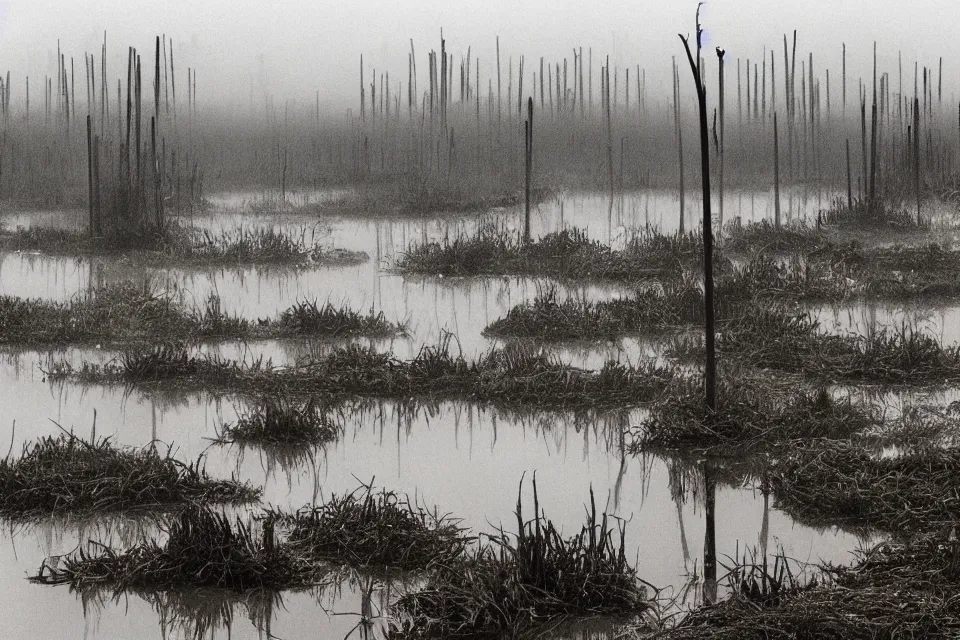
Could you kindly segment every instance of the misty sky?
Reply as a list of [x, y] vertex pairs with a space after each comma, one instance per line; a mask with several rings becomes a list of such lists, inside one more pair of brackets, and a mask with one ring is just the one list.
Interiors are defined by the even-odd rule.
[[[668, 81], [671, 56], [684, 55], [676, 32], [692, 33], [695, 2], [683, 0], [635, 0], [631, 2], [564, 0], [521, 2], [514, 0], [435, 0], [398, 2], [321, 0], [79, 0], [0, 0], [0, 69], [11, 69], [14, 87], [22, 99], [23, 77], [52, 73], [58, 37], [65, 53], [75, 56], [79, 93], [84, 51], [99, 53], [104, 31], [108, 33], [108, 74], [116, 80], [128, 44], [140, 47], [144, 68], [152, 67], [152, 36], [164, 32], [174, 39], [178, 80], [189, 66], [199, 69], [198, 93], [202, 104], [220, 99], [250, 102], [251, 86], [262, 86], [278, 98], [313, 102], [317, 90], [326, 109], [340, 109], [357, 103], [359, 90], [359, 60], [362, 52], [367, 69], [390, 70], [392, 82], [402, 81], [405, 91], [410, 37], [416, 46], [421, 90], [425, 85], [426, 51], [438, 48], [441, 27], [456, 61], [472, 44], [474, 57], [480, 57], [482, 86], [494, 71], [495, 36], [500, 35], [503, 68], [512, 54], [515, 65], [521, 53], [538, 68], [540, 55], [555, 60], [572, 56], [572, 47], [594, 48], [594, 67], [599, 68], [599, 52], [610, 53], [615, 64], [646, 67], [649, 92]], [[913, 60], [936, 67], [939, 56], [944, 56], [944, 97], [955, 95], [956, 84], [947, 80], [960, 75], [960, 48], [956, 34], [960, 18], [960, 2], [949, 0], [708, 0], [703, 15], [711, 58], [714, 44], [724, 46], [733, 65], [737, 57], [759, 59], [764, 45], [777, 48], [777, 65], [782, 63], [782, 34], [798, 29], [798, 52], [814, 51], [816, 67], [831, 66], [831, 83], [839, 76], [841, 43], [847, 41], [849, 76], [866, 72], [873, 40], [877, 40], [882, 64], [896, 77], [897, 50], [904, 51], [904, 86], [912, 86]]]

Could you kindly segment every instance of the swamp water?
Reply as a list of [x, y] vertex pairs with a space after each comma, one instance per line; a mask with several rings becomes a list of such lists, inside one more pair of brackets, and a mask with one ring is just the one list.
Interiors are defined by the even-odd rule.
[[[244, 402], [231, 398], [215, 398], [201, 390], [175, 394], [47, 382], [42, 370], [54, 359], [106, 361], [114, 355], [92, 347], [49, 353], [9, 353], [0, 361], [0, 438], [16, 455], [24, 444], [64, 428], [87, 436], [95, 422], [97, 435], [110, 435], [117, 443], [140, 446], [156, 440], [173, 446], [179, 460], [192, 461], [204, 454], [208, 472], [215, 477], [235, 476], [264, 488], [263, 503], [290, 510], [356, 489], [362, 481], [410, 495], [422, 504], [458, 518], [475, 533], [494, 533], [501, 524], [510, 531], [521, 479], [527, 504], [532, 499], [529, 480], [535, 472], [542, 509], [567, 535], [579, 530], [592, 487], [600, 507], [627, 521], [627, 552], [644, 580], [679, 594], [702, 565], [704, 518], [699, 502], [677, 490], [678, 463], [659, 457], [624, 456], [622, 430], [643, 420], [641, 411], [600, 415], [538, 413], [518, 415], [489, 407], [450, 402], [410, 407], [370, 401], [345, 406], [335, 417], [344, 429], [340, 440], [293, 458], [211, 443], [223, 424], [234, 421]], [[456, 279], [404, 278], [390, 270], [393, 259], [411, 243], [471, 230], [478, 218], [453, 217], [436, 220], [322, 220], [326, 242], [337, 247], [368, 252], [372, 260], [360, 265], [312, 269], [152, 269], [100, 259], [57, 258], [11, 253], [0, 255], [0, 293], [63, 300], [105, 283], [133, 279], [202, 303], [211, 292], [219, 295], [226, 310], [250, 318], [273, 316], [300, 298], [344, 303], [359, 311], [372, 309], [408, 323], [409, 336], [375, 343], [406, 358], [450, 332], [468, 357], [483, 352], [494, 343], [481, 335], [483, 328], [518, 303], [531, 300], [548, 282], [525, 278]], [[410, 585], [380, 577], [341, 575], [327, 589], [283, 594], [280, 600], [212, 593], [106, 596], [101, 600], [83, 601], [64, 587], [35, 586], [26, 580], [47, 557], [68, 553], [89, 538], [120, 549], [157, 532], [154, 526], [131, 518], [108, 518], [91, 522], [63, 520], [6, 528], [0, 535], [0, 604], [4, 610], [0, 638], [28, 629], [38, 638], [258, 638], [346, 637], [363, 620], [372, 620], [374, 636], [390, 603]], [[716, 499], [717, 554], [722, 564], [748, 547], [766, 547], [802, 562], [850, 562], [852, 551], [867, 542], [835, 529], [817, 530], [794, 523], [752, 487], [719, 487]], [[538, 207], [533, 233], [542, 234], [564, 225], [584, 227], [596, 239], [616, 241], [618, 230], [662, 223], [675, 209], [675, 196], [654, 193], [630, 198], [611, 218], [603, 197], [569, 195]], [[629, 340], [552, 350], [564, 361], [593, 368], [608, 359], [633, 360], [652, 351], [649, 343]], [[323, 343], [265, 342], [205, 346], [206, 350], [237, 358], [266, 356], [281, 364], [330, 347]], [[211, 228], [245, 225], [314, 225], [318, 221], [292, 215], [276, 218], [212, 210], [193, 222]], [[607, 286], [563, 286], [559, 293], [596, 299], [624, 294], [620, 288]], [[520, 218], [513, 209], [483, 216], [484, 222], [516, 226]], [[728, 217], [737, 209], [727, 201]]]

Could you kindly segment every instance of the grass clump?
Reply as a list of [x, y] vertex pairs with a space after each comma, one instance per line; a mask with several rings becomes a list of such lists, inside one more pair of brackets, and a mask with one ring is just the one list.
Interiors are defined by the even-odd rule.
[[241, 227], [235, 230], [225, 230], [215, 233], [208, 230], [197, 231], [192, 234], [189, 242], [182, 242], [173, 253], [178, 258], [208, 264], [295, 264], [300, 263], [323, 264], [353, 264], [365, 262], [369, 257], [361, 252], [353, 252], [341, 249], [325, 249], [311, 238], [306, 227], [293, 231], [271, 228], [251, 227]]
[[328, 503], [290, 515], [271, 510], [254, 517], [260, 526], [225, 516], [206, 507], [192, 506], [179, 513], [162, 540], [142, 541], [122, 553], [94, 542], [66, 556], [46, 560], [32, 580], [45, 584], [66, 584], [81, 592], [96, 592], [111, 588], [113, 593], [202, 588], [216, 588], [242, 592], [302, 588], [323, 584], [337, 566], [422, 570], [437, 564], [457, 562], [470, 540], [452, 519], [410, 504], [407, 500], [390, 491], [375, 492], [369, 485], [342, 497], [334, 496]]
[[803, 223], [792, 225], [777, 226], [765, 219], [759, 222], [742, 225], [739, 220], [727, 225], [723, 246], [726, 252], [746, 254], [761, 253], [787, 253], [791, 254], [804, 253], [816, 250], [828, 242], [826, 234], [819, 229], [810, 227]]
[[880, 420], [872, 411], [855, 405], [850, 400], [836, 400], [825, 390], [791, 392], [754, 384], [733, 383], [729, 376], [722, 376], [717, 392], [717, 406], [712, 412], [706, 408], [702, 380], [679, 382], [673, 391], [666, 394], [664, 399], [653, 406], [647, 419], [634, 432], [634, 442], [630, 445], [634, 453], [649, 449], [709, 450], [716, 453], [775, 448], [791, 440], [822, 439], [846, 440], [877, 425]]
[[253, 408], [240, 415], [236, 423], [224, 425], [218, 439], [222, 443], [279, 447], [289, 447], [297, 445], [321, 445], [335, 440], [341, 432], [341, 427], [333, 423], [328, 414], [324, 412], [320, 403], [314, 397], [302, 404], [282, 395], [264, 398]]
[[[491, 323], [485, 330], [486, 335], [502, 337], [532, 337], [555, 340], [582, 339], [614, 339], [627, 335], [639, 335], [695, 324], [702, 324], [704, 320], [704, 304], [703, 293], [698, 282], [684, 278], [637, 290], [633, 297], [602, 301], [590, 301], [579, 299], [557, 300], [556, 288], [550, 288], [536, 297], [534, 301], [513, 307], [506, 316]], [[841, 300], [847, 293], [847, 287], [841, 279], [820, 274], [820, 270], [795, 262], [784, 265], [763, 256], [719, 278], [716, 290], [716, 308], [720, 320], [735, 317], [759, 300], [819, 301], [824, 300]]]
[[422, 589], [401, 597], [394, 608], [395, 620], [391, 625], [390, 638], [488, 638], [519, 637], [545, 625], [575, 618], [599, 616], [632, 617], [640, 615], [651, 606], [645, 588], [625, 557], [624, 526], [613, 525], [606, 514], [599, 518], [592, 495], [586, 523], [578, 534], [565, 539], [552, 522], [540, 513], [536, 487], [534, 483], [534, 518], [524, 520], [521, 500], [517, 499], [517, 534], [500, 533], [481, 545], [474, 555], [459, 565], [440, 567]]
[[229, 323], [222, 314], [213, 315], [215, 301], [209, 301], [206, 309], [191, 316], [168, 299], [130, 284], [98, 288], [86, 295], [77, 296], [65, 303], [0, 295], [0, 344], [62, 344], [101, 341], [124, 336], [130, 338], [151, 335], [182, 334], [205, 329], [205, 322], [213, 321], [221, 328], [232, 332], [240, 329], [240, 322]]
[[[484, 182], [473, 181], [469, 184], [454, 184], [444, 181], [423, 180], [418, 178], [411, 180], [404, 180], [393, 183], [380, 183], [376, 185], [365, 185], [363, 189], [351, 191], [329, 201], [320, 203], [315, 208], [319, 214], [384, 217], [393, 216], [413, 216], [443, 213], [465, 213], [482, 212], [521, 205], [524, 201], [523, 191], [505, 191], [501, 188], [492, 188]], [[546, 188], [532, 188], [531, 199], [533, 203], [542, 202], [552, 194], [551, 190]]]
[[[719, 348], [740, 361], [758, 367], [810, 375], [827, 381], [890, 384], [918, 384], [944, 382], [960, 378], [960, 346], [944, 346], [934, 337], [906, 326], [880, 329], [865, 336], [828, 334], [821, 331], [817, 322], [806, 312], [790, 313], [775, 309], [758, 309], [726, 322], [721, 329]], [[677, 344], [672, 352], [688, 357], [698, 353], [697, 345]]]
[[280, 520], [290, 527], [288, 544], [300, 554], [313, 559], [343, 564], [355, 568], [388, 567], [404, 570], [425, 570], [432, 567], [457, 562], [471, 541], [453, 519], [410, 502], [409, 498], [384, 489], [378, 492], [370, 486], [364, 486], [351, 493], [333, 497], [322, 505], [304, 509]]
[[405, 330], [403, 325], [388, 321], [382, 312], [376, 313], [372, 311], [365, 315], [359, 313], [347, 307], [335, 307], [330, 301], [320, 305], [317, 301], [309, 301], [303, 300], [295, 303], [285, 310], [280, 315], [270, 326], [276, 335], [286, 337], [313, 335], [321, 335], [335, 338], [363, 336], [368, 337], [385, 337], [403, 334]]
[[198, 384], [223, 390], [258, 395], [284, 392], [301, 396], [325, 396], [328, 401], [358, 397], [408, 400], [412, 398], [461, 399], [508, 406], [629, 407], [654, 399], [673, 377], [673, 370], [648, 363], [627, 365], [611, 361], [595, 371], [573, 367], [533, 349], [520, 347], [495, 348], [473, 360], [452, 353], [449, 338], [437, 346], [425, 347], [410, 361], [358, 345], [339, 348], [322, 357], [279, 369], [264, 361], [242, 364], [202, 355], [193, 355], [184, 347], [169, 344], [146, 351], [126, 353], [120, 362], [103, 366], [84, 364], [77, 369], [63, 362], [47, 372], [52, 379], [72, 379], [87, 383], [168, 383], [195, 388]]
[[450, 276], [516, 275], [525, 276], [543, 276], [573, 280], [604, 280], [622, 282], [633, 282], [659, 276], [678, 276], [681, 272], [681, 258], [693, 250], [694, 241], [686, 236], [675, 238], [651, 234], [628, 243], [624, 250], [618, 251], [588, 237], [584, 231], [577, 229], [564, 230], [527, 243], [511, 232], [488, 226], [480, 229], [477, 233], [411, 247], [395, 266], [404, 273]]
[[84, 255], [119, 254], [135, 256], [149, 264], [184, 264], [204, 266], [243, 265], [249, 264], [282, 265], [354, 264], [365, 262], [369, 258], [365, 253], [336, 249], [327, 249], [317, 242], [307, 227], [294, 230], [254, 227], [244, 227], [216, 232], [188, 228], [170, 223], [162, 231], [126, 232], [93, 239], [84, 232], [57, 229], [19, 228], [11, 233], [0, 234], [0, 238], [6, 246], [19, 251], [43, 252], [55, 255]]
[[169, 296], [127, 283], [98, 288], [84, 295], [77, 295], [65, 303], [0, 295], [0, 344], [28, 346], [93, 343], [121, 345], [146, 341], [169, 341], [188, 336], [196, 340], [289, 338], [311, 336], [331, 339], [362, 336], [379, 337], [402, 334], [404, 327], [386, 320], [382, 313], [361, 314], [346, 307], [334, 307], [331, 303], [297, 302], [274, 319], [260, 320], [255, 323], [224, 311], [219, 296], [210, 295], [202, 306], [185, 307]]
[[868, 198], [854, 198], [850, 207], [844, 198], [836, 198], [828, 209], [821, 211], [818, 215], [820, 223], [841, 228], [874, 229], [878, 228], [887, 229], [909, 230], [918, 228], [918, 222], [915, 216], [905, 209], [897, 206], [890, 200], [878, 197], [872, 204]]
[[960, 515], [960, 448], [938, 449], [930, 447], [891, 456], [877, 456], [861, 446], [839, 442], [797, 448], [783, 456], [771, 470], [769, 480], [781, 508], [802, 522], [895, 532], [940, 531], [954, 527]]
[[829, 256], [835, 268], [841, 269], [852, 277], [859, 279], [865, 295], [871, 298], [889, 300], [933, 299], [953, 299], [960, 296], [960, 252], [942, 244], [930, 243], [922, 246], [908, 247], [900, 246], [864, 249], [854, 244], [835, 249]]
[[57, 437], [46, 437], [26, 447], [19, 458], [0, 461], [0, 516], [13, 519], [30, 518], [62, 513], [86, 513], [138, 508], [147, 509], [180, 506], [187, 503], [240, 503], [255, 500], [260, 493], [257, 489], [233, 480], [222, 481], [210, 479], [199, 463], [185, 464], [170, 456], [170, 452], [163, 454], [153, 445], [140, 449], [116, 448], [108, 437], [87, 441], [66, 432]]
[[317, 582], [317, 568], [290, 553], [285, 546], [274, 544], [272, 526], [264, 526], [264, 535], [258, 538], [250, 528], [238, 519], [233, 523], [225, 516], [205, 508], [195, 507], [182, 512], [170, 527], [165, 540], [161, 543], [156, 540], [144, 541], [123, 552], [117, 552], [103, 545], [92, 544], [63, 557], [45, 561], [32, 580], [47, 585], [67, 584], [77, 591], [112, 589], [116, 594], [128, 590], [164, 590], [195, 587], [228, 589], [238, 591], [306, 587]]
[[960, 542], [941, 536], [926, 536], [903, 543], [886, 542], [859, 553], [857, 561], [851, 567], [823, 567], [813, 578], [803, 583], [789, 579], [775, 597], [755, 597], [746, 591], [720, 603], [694, 611], [674, 629], [655, 635], [666, 640], [759, 640], [805, 638], [813, 640], [874, 640], [878, 638], [954, 638], [960, 625], [960, 601], [955, 597], [960, 585]]
[[769, 300], [799, 302], [810, 302], [839, 301], [853, 293], [843, 278], [819, 265], [801, 262], [795, 259], [785, 262], [774, 260], [765, 256], [760, 256], [741, 266], [734, 268], [730, 274], [718, 279], [716, 294], [721, 305], [733, 302], [744, 303], [756, 300]]
[[509, 310], [507, 316], [491, 323], [483, 332], [487, 335], [501, 337], [532, 337], [556, 340], [587, 339], [615, 339], [623, 336], [661, 330], [690, 322], [703, 314], [703, 295], [698, 285], [686, 280], [664, 282], [663, 287], [650, 287], [638, 290], [632, 298], [596, 302], [571, 298], [558, 302], [556, 288], [551, 288], [538, 295], [532, 303], [517, 305]]

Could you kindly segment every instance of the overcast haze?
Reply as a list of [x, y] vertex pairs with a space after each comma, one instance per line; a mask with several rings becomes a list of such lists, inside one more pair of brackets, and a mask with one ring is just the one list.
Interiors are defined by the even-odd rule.
[[[523, 53], [538, 66], [539, 55], [555, 60], [571, 55], [573, 45], [611, 54], [618, 65], [645, 66], [652, 92], [672, 56], [683, 54], [676, 32], [692, 32], [695, 3], [683, 0], [622, 2], [565, 0], [519, 3], [507, 0], [392, 2], [349, 2], [209, 0], [58, 2], [47, 0], [0, 0], [0, 56], [15, 78], [51, 74], [58, 37], [80, 72], [84, 50], [99, 53], [104, 30], [111, 48], [109, 75], [116, 78], [126, 45], [134, 44], [152, 61], [152, 36], [165, 32], [174, 39], [178, 78], [189, 66], [198, 68], [201, 106], [220, 96], [249, 100], [251, 82], [267, 77], [266, 88], [279, 99], [311, 100], [318, 89], [325, 107], [351, 106], [357, 101], [359, 60], [362, 52], [368, 68], [391, 71], [391, 81], [406, 84], [406, 54], [413, 37], [421, 77], [425, 77], [427, 50], [438, 47], [441, 27], [456, 61], [469, 44], [481, 62], [481, 84], [485, 86], [494, 68], [495, 36], [500, 35], [502, 63]], [[944, 56], [945, 98], [954, 94], [954, 84], [947, 81], [960, 73], [960, 54], [955, 35], [960, 19], [960, 3], [945, 1], [882, 2], [858, 0], [788, 2], [764, 0], [712, 0], [705, 5], [704, 22], [711, 43], [726, 47], [729, 61], [739, 57], [757, 60], [764, 45], [778, 47], [778, 64], [782, 58], [782, 33], [798, 29], [798, 52], [815, 52], [815, 67], [828, 65], [839, 73], [841, 42], [847, 41], [851, 77], [863, 71], [874, 39], [878, 40], [882, 61], [894, 70], [898, 48], [904, 52], [905, 87], [915, 58], [935, 68], [938, 56]]]

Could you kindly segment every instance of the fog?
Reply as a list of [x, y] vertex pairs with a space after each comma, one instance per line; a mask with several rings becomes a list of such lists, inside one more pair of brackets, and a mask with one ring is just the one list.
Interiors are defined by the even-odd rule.
[[[54, 74], [57, 41], [81, 74], [84, 52], [99, 52], [106, 31], [109, 49], [108, 75], [119, 76], [128, 44], [137, 46], [152, 65], [153, 36], [166, 33], [174, 42], [178, 79], [190, 67], [197, 69], [200, 106], [230, 101], [244, 104], [268, 91], [277, 100], [313, 101], [317, 91], [325, 108], [342, 109], [359, 101], [359, 70], [361, 53], [368, 70], [390, 71], [392, 84], [401, 83], [406, 92], [408, 50], [413, 38], [421, 77], [426, 75], [426, 52], [439, 46], [441, 28], [456, 62], [472, 46], [472, 57], [480, 59], [481, 85], [495, 72], [495, 37], [500, 36], [503, 71], [512, 56], [515, 66], [521, 54], [538, 66], [540, 56], [553, 61], [572, 56], [573, 47], [593, 48], [595, 67], [599, 68], [599, 54], [610, 54], [614, 65], [645, 68], [649, 94], [668, 95], [670, 57], [684, 55], [676, 34], [693, 32], [694, 1], [585, 2], [570, 0], [519, 3], [506, 0], [465, 0], [461, 2], [297, 1], [199, 0], [103, 0], [80, 2], [53, 0], [6, 0], [0, 3], [0, 52], [3, 68], [11, 70], [14, 88], [23, 87], [23, 77]], [[890, 70], [895, 84], [898, 51], [903, 51], [905, 87], [912, 81], [913, 60], [936, 69], [939, 56], [944, 58], [944, 99], [952, 95], [953, 85], [946, 80], [960, 74], [960, 53], [954, 31], [960, 16], [960, 4], [943, 0], [904, 2], [865, 0], [817, 0], [798, 2], [762, 0], [709, 0], [702, 11], [708, 46], [723, 45], [732, 64], [737, 58], [759, 60], [765, 47], [774, 47], [782, 63], [782, 34], [798, 29], [798, 52], [814, 51], [816, 67], [830, 66], [838, 79], [842, 42], [847, 42], [849, 77], [867, 73], [872, 43], [878, 41], [881, 67]]]

